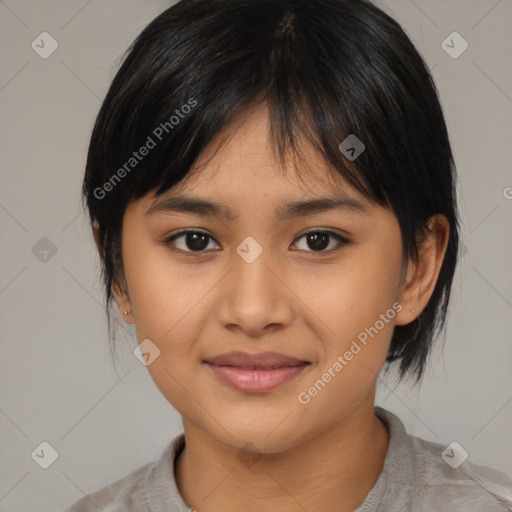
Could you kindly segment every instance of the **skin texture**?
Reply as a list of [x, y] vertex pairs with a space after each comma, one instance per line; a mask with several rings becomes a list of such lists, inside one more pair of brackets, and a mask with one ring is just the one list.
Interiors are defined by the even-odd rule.
[[[361, 504], [381, 471], [388, 445], [388, 431], [373, 412], [377, 377], [387, 354], [394, 326], [407, 324], [419, 315], [432, 294], [446, 248], [449, 224], [443, 216], [433, 218], [431, 233], [421, 247], [419, 263], [408, 263], [405, 281], [401, 282], [402, 246], [399, 224], [393, 212], [370, 203], [338, 177], [337, 189], [367, 205], [369, 213], [336, 210], [275, 222], [274, 209], [285, 202], [333, 195], [326, 164], [311, 151], [307, 162], [312, 170], [302, 184], [291, 163], [283, 175], [274, 161], [268, 139], [268, 121], [266, 108], [258, 108], [238, 124], [228, 127], [210, 144], [185, 182], [163, 197], [178, 192], [228, 205], [239, 213], [238, 221], [174, 212], [160, 212], [150, 216], [144, 215], [155, 200], [153, 193], [129, 205], [124, 216], [122, 244], [125, 282], [113, 288], [121, 315], [127, 323], [135, 323], [139, 342], [149, 338], [162, 352], [147, 368], [158, 389], [182, 416], [187, 445], [177, 464], [177, 484], [187, 504], [199, 511], [351, 511]], [[219, 380], [203, 363], [204, 359], [235, 350], [253, 352], [276, 351], [311, 362], [299, 376], [270, 392], [250, 394], [231, 388]], [[297, 396], [311, 387], [348, 349], [359, 333], [374, 324], [396, 302], [403, 307], [308, 404], [300, 403]], [[193, 252], [185, 234], [166, 246], [164, 240], [182, 228], [205, 230], [211, 237], [203, 255]], [[303, 233], [314, 229], [334, 231], [351, 242], [330, 253], [339, 244], [331, 236], [321, 256]], [[235, 249], [250, 235], [264, 251], [252, 264], [241, 258]], [[219, 144], [227, 134], [230, 140], [219, 150]], [[254, 455], [249, 464], [240, 454]]]

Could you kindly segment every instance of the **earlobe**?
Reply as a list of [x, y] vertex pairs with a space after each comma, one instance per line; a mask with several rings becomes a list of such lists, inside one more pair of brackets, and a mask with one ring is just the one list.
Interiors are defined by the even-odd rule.
[[129, 324], [133, 324], [134, 323], [130, 304], [128, 303], [123, 303], [123, 304], [119, 306], [119, 311], [124, 321]]
[[128, 294], [120, 288], [120, 286], [116, 283], [114, 283], [112, 287], [112, 291], [118, 305], [118, 309], [122, 319], [128, 324], [132, 324], [134, 323], [131, 304]]
[[[132, 324], [134, 323], [130, 301], [127, 293], [116, 281], [112, 286], [112, 292], [118, 305], [119, 312], [123, 320], [127, 323]], [[92, 225], [93, 235], [98, 251], [102, 259], [104, 259], [103, 249], [100, 238], [99, 230], [100, 226], [98, 221], [95, 220]]]
[[416, 312], [419, 309], [417, 305], [418, 304], [417, 293], [417, 282], [416, 280], [418, 263], [413, 261], [409, 261], [406, 276], [403, 284], [401, 293], [397, 301], [402, 307], [396, 316], [396, 321], [395, 325], [406, 325], [415, 320], [421, 311]]
[[425, 236], [418, 244], [418, 260], [409, 262], [406, 276], [399, 300], [403, 307], [402, 311], [396, 316], [396, 325], [407, 325], [416, 319], [426, 306], [435, 288], [447, 248], [449, 235], [449, 223], [445, 216], [440, 214], [432, 217], [428, 220]]
[[117, 300], [118, 304], [118, 309], [122, 319], [127, 323], [129, 324], [133, 324], [134, 323], [131, 305], [129, 300], [125, 300], [121, 301]]

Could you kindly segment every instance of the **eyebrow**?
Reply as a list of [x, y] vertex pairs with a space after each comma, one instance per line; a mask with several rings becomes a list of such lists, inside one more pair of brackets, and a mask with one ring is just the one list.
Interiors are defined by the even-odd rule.
[[[192, 197], [180, 195], [176, 195], [154, 203], [146, 212], [144, 216], [151, 216], [160, 213], [167, 213], [172, 212], [183, 213], [206, 217], [214, 217], [228, 221], [237, 221], [239, 217], [238, 211], [226, 205]], [[349, 211], [362, 214], [369, 215], [370, 211], [368, 207], [355, 199], [342, 196], [337, 197], [321, 197], [302, 201], [288, 202], [278, 207], [275, 212], [275, 216], [277, 221], [322, 213], [335, 210]]]

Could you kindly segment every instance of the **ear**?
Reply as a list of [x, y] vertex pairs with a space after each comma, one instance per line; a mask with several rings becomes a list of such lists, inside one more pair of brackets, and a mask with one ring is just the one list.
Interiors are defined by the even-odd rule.
[[[121, 316], [126, 323], [132, 324], [134, 323], [132, 311], [132, 307], [130, 301], [126, 283], [122, 285], [115, 279], [112, 285], [112, 292], [118, 305], [119, 312]], [[97, 220], [95, 220], [92, 226], [94, 239], [99, 253], [102, 260], [104, 260], [104, 250], [100, 240], [99, 231], [99, 224]]]
[[396, 315], [396, 325], [405, 325], [415, 320], [426, 306], [434, 290], [445, 255], [449, 237], [449, 222], [444, 215], [439, 214], [429, 218], [427, 222], [427, 229], [423, 238], [418, 244], [418, 261], [409, 261], [405, 278], [401, 289], [401, 293], [398, 301], [402, 306], [402, 310]]
[[134, 323], [132, 307], [128, 292], [126, 290], [126, 284], [120, 285], [117, 281], [112, 284], [112, 292], [115, 298], [118, 305], [118, 309], [121, 317], [126, 323], [130, 324]]

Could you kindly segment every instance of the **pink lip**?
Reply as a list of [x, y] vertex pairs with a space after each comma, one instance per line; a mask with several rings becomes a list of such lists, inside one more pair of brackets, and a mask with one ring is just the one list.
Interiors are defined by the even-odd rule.
[[308, 366], [309, 362], [274, 352], [267, 352], [253, 355], [241, 352], [231, 352], [204, 361], [209, 368], [225, 383], [240, 391], [251, 393], [258, 393], [271, 391], [289, 381], [298, 375]]

